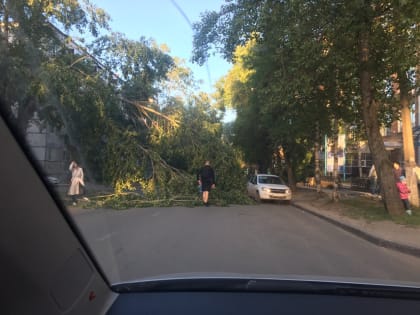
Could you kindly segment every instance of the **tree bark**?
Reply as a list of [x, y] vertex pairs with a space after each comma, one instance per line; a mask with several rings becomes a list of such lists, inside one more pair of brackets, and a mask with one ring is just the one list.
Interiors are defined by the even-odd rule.
[[[1, 1], [3, 2], [1, 6], [4, 11], [3, 14], [2, 27], [3, 35], [1, 39], [6, 47], [8, 46], [9, 38], [9, 27], [10, 29], [9, 20], [9, 13], [8, 2], [6, 1], [7, 2]], [[1, 29], [0, 31], [1, 33]]]
[[18, 129], [25, 135], [26, 135], [30, 120], [33, 118], [36, 111], [36, 102], [32, 96], [28, 96], [19, 104], [18, 105], [18, 113], [17, 118], [16, 120]]
[[333, 128], [334, 132], [333, 137], [333, 161], [334, 159], [333, 168], [333, 183], [332, 200], [336, 203], [339, 199], [338, 186], [339, 182], [338, 167], [338, 120], [334, 117]]
[[319, 142], [320, 136], [319, 127], [319, 123], [317, 123], [316, 126], [316, 138], [314, 146], [314, 154], [315, 166], [315, 170], [314, 174], [316, 186], [316, 190], [318, 194], [321, 193], [321, 179], [320, 160], [320, 146]]
[[288, 184], [290, 188], [292, 191], [296, 191], [296, 181], [293, 169], [291, 165], [293, 164], [289, 161], [286, 161], [287, 166]]
[[404, 213], [403, 206], [398, 194], [392, 170], [392, 165], [385, 148], [383, 139], [380, 133], [380, 126], [378, 117], [379, 107], [373, 96], [373, 89], [371, 79], [371, 73], [369, 69], [369, 34], [366, 29], [359, 34], [359, 48], [360, 82], [362, 101], [362, 106], [363, 118], [367, 134], [369, 147], [372, 154], [378, 177], [381, 187], [382, 200], [387, 211], [392, 215], [399, 215]]

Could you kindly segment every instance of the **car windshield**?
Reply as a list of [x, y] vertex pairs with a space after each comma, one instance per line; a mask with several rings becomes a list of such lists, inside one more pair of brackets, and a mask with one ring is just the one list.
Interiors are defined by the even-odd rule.
[[[420, 167], [419, 37], [419, 1], [291, 1], [215, 0], [209, 1], [175, 0], [136, 1], [128, 0], [19, 1], [3, 0], [0, 4], [0, 82], [1, 114], [14, 128], [16, 137], [24, 141], [36, 169], [71, 218], [111, 283], [131, 282], [154, 278], [262, 275], [275, 278], [294, 277], [369, 282], [410, 282], [420, 286], [420, 204], [419, 199]], [[262, 186], [257, 184], [287, 184], [287, 188]]]
[[285, 185], [284, 181], [280, 178], [276, 176], [259, 176], [258, 178], [258, 182], [262, 184], [270, 184]]

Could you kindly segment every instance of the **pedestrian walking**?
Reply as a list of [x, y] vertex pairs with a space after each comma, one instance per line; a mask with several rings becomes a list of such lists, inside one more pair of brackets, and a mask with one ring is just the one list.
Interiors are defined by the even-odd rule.
[[410, 208], [410, 204], [408, 198], [409, 200], [409, 195], [411, 192], [406, 183], [406, 180], [404, 176], [401, 176], [399, 180], [396, 184], [399, 192], [400, 198], [402, 200], [405, 210], [408, 215], [411, 215], [412, 213], [411, 209]]
[[378, 188], [377, 175], [376, 169], [374, 164], [372, 164], [372, 166], [369, 172], [369, 176], [368, 174], [370, 186], [371, 192], [374, 195], [378, 194], [379, 190]]
[[209, 193], [211, 189], [215, 188], [215, 174], [213, 169], [210, 165], [210, 161], [206, 159], [204, 167], [202, 167], [197, 175], [198, 184], [201, 186], [202, 195], [202, 199], [205, 206], [209, 206], [208, 200], [209, 198]]
[[68, 194], [71, 198], [72, 200], [72, 204], [75, 205], [77, 204], [77, 196], [80, 195], [80, 185], [84, 187], [85, 186], [83, 169], [74, 161], [73, 160], [70, 164], [69, 169], [72, 175], [69, 189]]

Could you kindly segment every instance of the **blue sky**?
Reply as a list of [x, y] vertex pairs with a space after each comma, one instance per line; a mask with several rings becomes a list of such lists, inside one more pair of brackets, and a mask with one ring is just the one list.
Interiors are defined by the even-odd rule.
[[218, 10], [224, 2], [224, 0], [113, 0], [91, 0], [91, 2], [102, 8], [111, 16], [112, 20], [110, 24], [113, 31], [124, 33], [128, 38], [136, 40], [143, 36], [147, 38], [152, 38], [159, 44], [166, 44], [171, 50], [170, 55], [174, 57], [179, 57], [185, 59], [188, 67], [192, 69], [195, 78], [203, 81], [201, 88], [208, 93], [213, 91], [212, 85], [220, 78], [228, 72], [230, 65], [219, 56], [210, 57], [208, 64], [208, 71], [206, 66], [200, 66], [190, 63], [192, 47], [192, 37], [193, 33], [190, 26], [174, 4], [173, 1], [178, 5], [192, 23], [198, 21], [201, 13], [207, 10]]

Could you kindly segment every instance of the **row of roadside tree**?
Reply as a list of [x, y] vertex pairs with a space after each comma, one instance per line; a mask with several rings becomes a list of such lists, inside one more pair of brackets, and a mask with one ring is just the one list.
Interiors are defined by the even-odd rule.
[[403, 214], [403, 208], [397, 192], [392, 170], [392, 164], [386, 151], [380, 129], [401, 118], [403, 124], [404, 156], [406, 172], [414, 195], [418, 196], [412, 169], [415, 165], [410, 114], [412, 99], [418, 95], [418, 71], [420, 46], [419, 25], [420, 8], [415, 0], [399, 0], [311, 1], [303, 0], [267, 1], [239, 0], [226, 2], [219, 11], [206, 12], [200, 21], [194, 25], [194, 61], [204, 63], [210, 50], [215, 49], [235, 65], [219, 86], [219, 107], [233, 106], [237, 111], [237, 119], [233, 127], [233, 141], [242, 148], [248, 161], [269, 168], [274, 154], [280, 156], [287, 166], [290, 184], [295, 182], [294, 177], [312, 159], [315, 166], [315, 176], [319, 183], [320, 176], [319, 161], [320, 141], [326, 135], [333, 139], [337, 139], [339, 128], [350, 130], [361, 139], [367, 139], [381, 186], [381, 191], [386, 209], [390, 214]]

